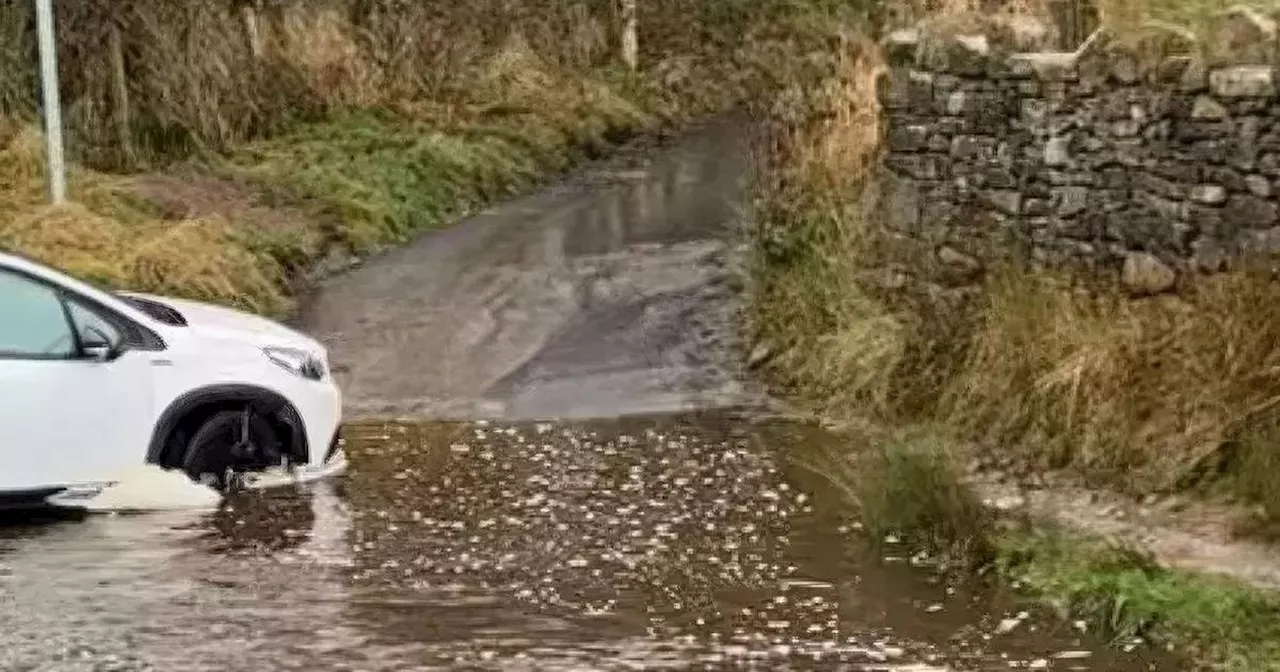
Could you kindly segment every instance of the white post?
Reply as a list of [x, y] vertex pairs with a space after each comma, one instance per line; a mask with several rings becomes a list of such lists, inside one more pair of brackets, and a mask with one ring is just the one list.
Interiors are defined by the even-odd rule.
[[620, 0], [619, 12], [620, 16], [620, 56], [622, 61], [627, 68], [634, 71], [638, 65], [637, 7], [637, 0]]
[[66, 179], [62, 132], [62, 123], [59, 97], [53, 0], [35, 0], [43, 103], [44, 126], [46, 141], [48, 187], [51, 203], [62, 204], [66, 197]]

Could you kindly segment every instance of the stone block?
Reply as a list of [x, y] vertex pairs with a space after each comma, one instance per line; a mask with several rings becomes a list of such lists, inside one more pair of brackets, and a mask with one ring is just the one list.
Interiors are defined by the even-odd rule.
[[1220, 98], [1269, 98], [1276, 95], [1275, 71], [1271, 66], [1255, 65], [1243, 65], [1220, 68], [1210, 72], [1209, 79], [1210, 90]]
[[892, 151], [916, 152], [925, 149], [928, 145], [930, 130], [929, 126], [918, 124], [900, 124], [898, 125], [891, 125], [888, 136], [889, 146]]
[[1014, 216], [1020, 214], [1022, 196], [1019, 191], [1011, 189], [988, 189], [979, 192], [978, 196], [981, 202], [1003, 214]]
[[1200, 95], [1195, 98], [1191, 111], [1190, 118], [1197, 120], [1206, 120], [1213, 121], [1222, 120], [1228, 117], [1229, 113], [1226, 107], [1213, 98], [1207, 95]]
[[1043, 161], [1046, 166], [1057, 167], [1064, 167], [1070, 165], [1071, 161], [1071, 155], [1070, 148], [1072, 141], [1072, 136], [1068, 135], [1051, 137], [1045, 145], [1043, 155]]
[[890, 176], [884, 183], [885, 213], [888, 226], [896, 230], [913, 232], [919, 229], [921, 222], [921, 200], [918, 186], [911, 180]]
[[1226, 188], [1220, 185], [1212, 184], [1200, 184], [1193, 187], [1189, 193], [1190, 199], [1196, 202], [1207, 205], [1219, 205], [1225, 203], [1227, 199], [1227, 192]]
[[897, 153], [892, 153], [885, 160], [887, 166], [894, 172], [919, 180], [936, 180], [944, 177], [940, 159], [934, 155]]
[[1224, 166], [1211, 166], [1205, 168], [1204, 173], [1207, 180], [1214, 183], [1222, 185], [1228, 192], [1238, 193], [1247, 192], [1248, 186], [1244, 176], [1241, 172], [1233, 168]]
[[1062, 218], [1068, 218], [1073, 217], [1085, 211], [1089, 205], [1090, 190], [1086, 187], [1076, 186], [1067, 186], [1054, 189], [1054, 196], [1053, 201], [1056, 215]]
[[1280, 215], [1276, 203], [1266, 199], [1250, 195], [1231, 195], [1224, 206], [1223, 219], [1225, 226], [1238, 230], [1264, 228], [1275, 226]]
[[918, 50], [921, 38], [919, 29], [911, 28], [893, 31], [883, 41], [884, 52], [890, 64], [894, 66], [910, 66], [916, 64]]
[[920, 52], [923, 59], [923, 65], [933, 71], [971, 77], [981, 76], [987, 72], [989, 60], [991, 56], [991, 46], [986, 36], [978, 34], [970, 35], [949, 35], [934, 36], [922, 44]]
[[1255, 196], [1262, 198], [1270, 198], [1273, 192], [1272, 183], [1267, 178], [1257, 175], [1250, 175], [1244, 178], [1248, 191]]

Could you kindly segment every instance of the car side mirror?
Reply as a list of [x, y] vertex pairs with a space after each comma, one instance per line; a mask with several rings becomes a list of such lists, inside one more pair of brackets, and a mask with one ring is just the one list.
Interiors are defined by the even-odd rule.
[[82, 336], [81, 347], [83, 353], [87, 358], [102, 362], [109, 361], [115, 358], [119, 352], [109, 336], [96, 327], [89, 326], [84, 329], [86, 333]]

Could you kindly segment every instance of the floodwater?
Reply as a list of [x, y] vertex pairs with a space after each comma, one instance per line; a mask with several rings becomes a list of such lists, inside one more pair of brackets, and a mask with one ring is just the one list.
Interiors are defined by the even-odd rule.
[[786, 460], [801, 433], [721, 413], [561, 424], [371, 424], [352, 427], [350, 473], [334, 481], [244, 496], [211, 513], [110, 516], [0, 528], [0, 670], [411, 670], [444, 669], [545, 670], [714, 669], [981, 670], [1035, 669], [1131, 671], [1160, 668], [1056, 622], [1031, 618], [1003, 635], [999, 624], [1018, 610], [968, 586], [948, 583], [929, 568], [913, 567], [906, 548], [897, 562], [872, 555], [840, 510], [835, 490]]
[[731, 352], [735, 332], [733, 246], [748, 162], [742, 127], [731, 120], [697, 129], [670, 146], [623, 153], [572, 176], [538, 194], [491, 209], [450, 230], [430, 235], [322, 284], [302, 312], [298, 323], [328, 346], [351, 413], [363, 416], [465, 419], [593, 418], [763, 404], [762, 395], [738, 370]]
[[495, 208], [323, 283], [298, 321], [328, 345], [348, 402], [349, 473], [336, 479], [239, 495], [212, 512], [194, 510], [45, 521], [26, 519], [0, 525], [0, 671], [225, 670], [600, 670], [667, 669], [972, 670], [1044, 669], [1134, 672], [1163, 667], [1051, 619], [1013, 618], [1021, 609], [973, 586], [948, 583], [907, 547], [883, 557], [869, 551], [834, 487], [795, 461], [835, 438], [761, 420], [769, 401], [742, 371], [733, 347], [736, 305], [734, 239], [746, 159], [740, 126], [713, 123], [669, 147], [633, 152], [592, 167], [537, 195]]

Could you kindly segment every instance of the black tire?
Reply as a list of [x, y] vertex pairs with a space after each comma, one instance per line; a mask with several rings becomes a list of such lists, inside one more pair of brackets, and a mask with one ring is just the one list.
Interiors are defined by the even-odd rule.
[[280, 465], [281, 455], [278, 439], [269, 422], [263, 417], [247, 409], [216, 412], [200, 426], [187, 443], [182, 469], [194, 482], [203, 483], [223, 492], [234, 490], [238, 483], [238, 475]]

